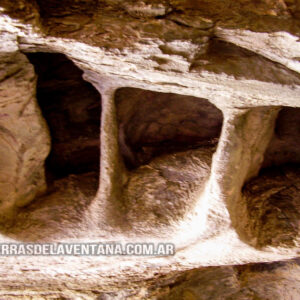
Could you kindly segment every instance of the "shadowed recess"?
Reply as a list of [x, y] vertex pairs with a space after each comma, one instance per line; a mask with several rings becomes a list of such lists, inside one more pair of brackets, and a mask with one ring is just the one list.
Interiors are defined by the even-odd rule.
[[270, 143], [266, 151], [262, 168], [258, 176], [246, 184], [243, 190], [243, 195], [246, 202], [249, 218], [249, 230], [255, 238], [257, 247], [262, 247], [270, 245], [275, 246], [296, 246], [300, 236], [300, 183], [299, 176], [300, 150], [299, 146], [300, 134], [300, 108], [284, 107], [280, 112], [276, 121], [274, 133]]
[[45, 18], [50, 17], [63, 16], [70, 15], [72, 12], [73, 14], [80, 13], [85, 14], [92, 15], [96, 6], [97, 6], [98, 2], [97, 0], [81, 0], [77, 1], [69, 0], [37, 0], [36, 2], [38, 5], [40, 11], [41, 17]]
[[37, 87], [37, 98], [44, 117], [48, 124], [50, 131], [52, 143], [52, 149], [46, 161], [46, 170], [48, 181], [50, 180], [64, 177], [70, 174], [80, 174], [94, 171], [97, 177], [99, 173], [100, 155], [100, 129], [101, 97], [97, 90], [89, 83], [82, 79], [83, 72], [70, 60], [64, 54], [50, 53], [32, 53], [26, 55], [33, 65], [38, 76]]
[[299, 145], [300, 137], [300, 108], [284, 107], [279, 113], [276, 123], [275, 127], [274, 134], [265, 154], [263, 168], [271, 166], [276, 166], [288, 163], [296, 164], [300, 164], [300, 149]]
[[169, 93], [162, 93], [133, 88], [122, 88], [116, 91], [115, 99], [116, 103], [119, 134], [119, 142], [120, 150], [126, 165], [129, 169], [133, 169], [148, 163], [152, 158], [163, 154], [216, 145], [219, 138], [223, 120], [222, 112], [207, 100], [199, 98]]

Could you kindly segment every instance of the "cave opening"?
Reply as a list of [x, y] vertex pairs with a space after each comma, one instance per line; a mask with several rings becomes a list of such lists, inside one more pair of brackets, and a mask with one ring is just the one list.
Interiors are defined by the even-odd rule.
[[119, 135], [119, 143], [120, 151], [126, 166], [130, 170], [135, 169], [150, 162], [155, 157], [166, 154], [204, 147], [213, 147], [217, 145], [221, 131], [223, 120], [223, 114], [217, 107], [205, 99], [170, 93], [165, 93], [157, 92], [135, 88], [124, 87], [117, 90], [115, 96]]
[[97, 90], [89, 83], [82, 79], [83, 71], [77, 67], [74, 63], [63, 54], [57, 53], [40, 53], [26, 53], [29, 60], [33, 65], [38, 76], [37, 85], [37, 100], [50, 131], [51, 139], [51, 151], [45, 162], [46, 175], [49, 186], [54, 181], [68, 176], [71, 174], [93, 174], [93, 179], [98, 178], [94, 181], [98, 183], [100, 164], [100, 127], [101, 105], [101, 96]]
[[255, 238], [256, 244], [259, 247], [270, 246], [295, 246], [295, 242], [300, 232], [300, 225], [299, 221], [300, 217], [300, 152], [299, 144], [300, 136], [300, 108], [284, 107], [280, 110], [276, 121], [273, 135], [264, 155], [264, 160], [258, 176], [252, 179], [243, 186], [243, 195], [246, 202], [249, 218], [249, 227], [250, 231]]
[[277, 118], [276, 122], [273, 136], [271, 141], [266, 151], [264, 156], [264, 160], [262, 168], [275, 167], [282, 165], [293, 165], [295, 166], [300, 164], [300, 149], [299, 145], [300, 135], [300, 108], [287, 107], [283, 107], [280, 111]]

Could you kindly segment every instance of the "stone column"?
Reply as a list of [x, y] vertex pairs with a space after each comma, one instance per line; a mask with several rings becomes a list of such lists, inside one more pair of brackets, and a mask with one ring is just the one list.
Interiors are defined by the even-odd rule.
[[125, 220], [126, 216], [125, 207], [123, 202], [122, 189], [123, 185], [126, 181], [127, 176], [125, 167], [119, 152], [118, 137], [118, 130], [117, 126], [115, 102], [114, 98], [115, 92], [119, 87], [118, 85], [113, 85], [118, 81], [115, 79], [113, 80], [109, 78], [96, 75], [91, 72], [85, 72], [84, 79], [92, 83], [101, 94], [102, 104], [101, 126], [100, 131], [101, 146], [100, 169], [100, 176], [99, 189], [96, 197], [91, 207], [93, 211], [92, 213], [99, 223], [99, 228], [113, 227], [114, 230], [126, 230], [127, 225]]
[[249, 109], [230, 109], [223, 112], [225, 116], [222, 134], [217, 151], [214, 158], [212, 168], [212, 182], [219, 194], [219, 196], [225, 202], [230, 215], [232, 225], [239, 234], [241, 239], [248, 240], [244, 230], [244, 226], [247, 221], [247, 217], [245, 203], [241, 203], [241, 190], [245, 182], [252, 177], [257, 175], [264, 158], [264, 153], [269, 143], [273, 133], [276, 117], [279, 109], [270, 107], [257, 107]]

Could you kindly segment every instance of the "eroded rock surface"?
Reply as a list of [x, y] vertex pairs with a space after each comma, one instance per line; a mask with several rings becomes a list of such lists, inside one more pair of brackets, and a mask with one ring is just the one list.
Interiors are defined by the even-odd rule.
[[[300, 3], [296, 0], [229, 1], [153, 0], [136, 1], [104, 0], [75, 1], [69, 0], [1, 0], [0, 7], [0, 208], [3, 216], [13, 215], [12, 221], [1, 227], [0, 241], [129, 241], [167, 241], [175, 244], [177, 253], [171, 257], [0, 257], [0, 295], [5, 299], [264, 299], [299, 299], [299, 259], [290, 260], [299, 256], [299, 197], [300, 17]], [[46, 192], [44, 163], [50, 150], [50, 137], [53, 145], [45, 168], [53, 174], [53, 186]], [[24, 54], [28, 56], [40, 78], [36, 89], [34, 69]], [[42, 115], [35, 99], [36, 92], [42, 111]]]
[[155, 289], [149, 293], [149, 299], [179, 300], [180, 299], [198, 300], [215, 299], [225, 299], [229, 300], [238, 299], [243, 299], [247, 300], [254, 299], [297, 299], [300, 292], [298, 275], [299, 269], [299, 260], [287, 262], [280, 262], [269, 264], [255, 264], [242, 266], [224, 267], [216, 267], [197, 269], [183, 273], [170, 283], [166, 279], [166, 283], [162, 283], [160, 288]]
[[119, 141], [121, 153], [124, 157], [126, 165], [130, 168], [137, 167], [150, 161], [153, 157], [168, 153], [185, 150], [191, 148], [198, 148], [216, 145], [220, 135], [223, 119], [222, 112], [207, 100], [191, 97], [173, 94], [159, 93], [137, 89], [125, 89], [117, 90], [116, 97], [116, 103], [119, 134]]
[[211, 158], [215, 148], [213, 147], [205, 147], [197, 149], [179, 152], [172, 154], [166, 154], [153, 160], [150, 164], [140, 167], [132, 172], [125, 187], [124, 195], [128, 212], [127, 217], [130, 223], [140, 231], [147, 232], [148, 224], [154, 224], [157, 229], [163, 224], [171, 224], [182, 220], [187, 213], [194, 207], [204, 190], [205, 185], [209, 177], [210, 173]]
[[50, 149], [50, 142], [47, 125], [41, 115], [40, 110], [37, 104], [35, 95], [36, 79], [33, 69], [24, 55], [16, 52], [1, 55], [0, 102], [0, 204], [2, 218], [6, 216], [17, 207], [25, 206], [38, 195], [46, 191], [46, 187], [44, 169], [44, 161]]
[[260, 175], [245, 186], [244, 191], [244, 200], [246, 201], [249, 215], [249, 229], [255, 241], [254, 244], [260, 247], [269, 246], [298, 246], [300, 229], [299, 225], [300, 209], [300, 198], [299, 166], [280, 166], [275, 168], [265, 169]]
[[266, 150], [262, 167], [258, 176], [246, 184], [243, 190], [244, 200], [247, 204], [248, 218], [248, 222], [247, 227], [253, 239], [253, 244], [259, 247], [272, 246], [298, 246], [300, 229], [299, 224], [300, 209], [299, 204], [300, 197], [299, 184], [299, 157], [300, 119], [299, 108], [286, 107], [281, 109], [276, 120], [273, 136]]

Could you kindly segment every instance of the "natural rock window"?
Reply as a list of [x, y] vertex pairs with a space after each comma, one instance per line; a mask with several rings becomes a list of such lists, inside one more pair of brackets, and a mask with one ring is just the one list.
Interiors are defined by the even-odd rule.
[[119, 130], [119, 137], [120, 151], [129, 170], [150, 162], [152, 158], [165, 154], [204, 147], [211, 147], [216, 145], [221, 131], [223, 117], [221, 111], [205, 99], [168, 93], [161, 93], [132, 88], [121, 88], [116, 93], [116, 101]]
[[259, 176], [250, 181], [244, 188], [244, 195], [247, 205], [250, 223], [249, 228], [252, 235], [255, 236], [257, 246], [261, 247], [269, 245], [278, 246], [295, 246], [299, 241], [300, 197], [300, 186], [299, 175], [300, 151], [299, 147], [300, 133], [300, 108], [285, 107], [279, 112], [275, 126], [274, 134], [266, 151], [264, 161]]
[[278, 115], [275, 128], [273, 137], [269, 145], [265, 154], [265, 160], [264, 158], [263, 168], [273, 166], [279, 166], [285, 164], [300, 164], [300, 150], [299, 146], [300, 130], [300, 108], [284, 107], [286, 108], [282, 108]]
[[[0, 299], [173, 299], [300, 299], [300, 192], [299, 169], [300, 57], [300, 0], [218, 1], [200, 0], [0, 0], [0, 267]], [[47, 255], [48, 243], [69, 245], [60, 256]], [[173, 245], [174, 256], [157, 250], [161, 243]], [[85, 253], [86, 244], [99, 247], [100, 253]], [[31, 256], [32, 243], [41, 249]], [[22, 250], [23, 242], [29, 242], [31, 247]], [[145, 246], [154, 246], [150, 254]]]
[[[51, 138], [51, 150], [46, 160], [45, 165], [48, 189], [37, 195], [34, 201], [25, 203], [15, 217], [13, 226], [7, 231], [7, 235], [23, 241], [51, 240], [68, 236], [80, 236], [89, 226], [89, 219], [86, 215], [90, 205], [95, 197], [99, 185], [100, 153], [100, 130], [101, 96], [91, 84], [82, 79], [83, 72], [70, 60], [64, 54], [50, 53], [30, 53], [26, 56], [32, 64], [38, 77], [36, 90], [37, 98], [43, 116], [48, 126]], [[40, 177], [44, 175], [42, 161], [39, 166], [42, 170]], [[41, 143], [34, 148], [41, 149], [45, 145]], [[38, 108], [35, 115], [41, 118]], [[32, 66], [28, 66], [33, 75]], [[36, 77], [32, 76], [32, 85]]]
[[157, 227], [172, 224], [184, 219], [189, 212], [193, 211], [197, 205], [201, 204], [200, 198], [210, 174], [212, 156], [216, 148], [221, 130], [223, 119], [222, 112], [206, 99], [168, 93], [161, 93], [133, 88], [120, 88], [115, 95], [119, 133], [119, 147], [125, 163], [129, 170], [129, 178], [125, 186], [124, 193], [125, 202], [127, 206], [127, 219], [137, 230], [146, 232], [154, 223]]
[[34, 66], [38, 76], [37, 89], [37, 98], [44, 117], [48, 124], [52, 140], [52, 149], [46, 161], [46, 169], [48, 180], [65, 177], [70, 174], [81, 174], [89, 172], [94, 172], [95, 176], [99, 177], [100, 134], [101, 97], [91, 84], [82, 79], [82, 71], [70, 60], [64, 54], [44, 53], [26, 54], [30, 61]]

